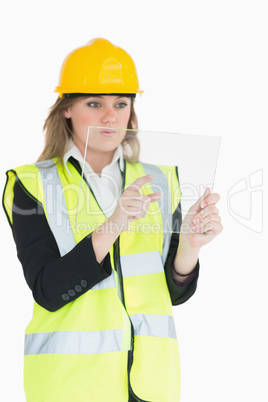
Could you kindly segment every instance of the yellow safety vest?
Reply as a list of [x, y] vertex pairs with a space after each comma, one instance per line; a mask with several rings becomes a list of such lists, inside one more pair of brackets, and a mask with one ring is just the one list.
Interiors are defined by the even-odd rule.
[[[180, 200], [180, 193], [175, 167], [160, 167], [138, 163], [134, 164], [126, 163], [124, 174], [124, 188], [145, 174], [154, 173], [155, 180], [141, 191], [147, 194], [160, 189], [164, 192], [161, 202], [151, 204], [146, 217], [132, 223], [132, 230], [137, 225], [144, 224], [144, 230], [123, 232], [109, 252], [112, 268], [112, 274], [75, 300], [54, 312], [49, 312], [35, 302], [34, 306], [33, 317], [26, 330], [25, 339], [25, 360], [24, 373], [27, 402], [107, 402], [127, 402], [130, 388], [140, 401], [159, 402], [178, 402], [180, 393], [180, 378], [179, 355], [170, 296], [165, 278], [164, 265], [169, 247], [171, 234], [160, 231], [171, 217]], [[86, 181], [81, 179], [81, 175], [71, 163], [67, 161], [68, 173], [63, 165], [47, 161], [32, 165], [26, 165], [8, 172], [8, 179], [4, 195], [4, 206], [12, 225], [13, 189], [16, 178], [20, 181], [26, 191], [42, 204], [45, 214], [62, 256], [68, 252], [79, 242], [106, 219]], [[150, 228], [157, 229], [154, 233], [150, 232]]]

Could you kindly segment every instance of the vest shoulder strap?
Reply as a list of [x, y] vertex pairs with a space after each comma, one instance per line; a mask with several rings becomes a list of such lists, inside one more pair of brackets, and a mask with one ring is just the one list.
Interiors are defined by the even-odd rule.
[[153, 190], [157, 192], [160, 191], [162, 194], [162, 196], [158, 203], [162, 215], [163, 225], [163, 245], [162, 260], [163, 264], [165, 263], [169, 249], [170, 245], [172, 232], [173, 222], [173, 213], [176, 209], [179, 202], [174, 196], [177, 192], [180, 199], [180, 194], [178, 178], [176, 167], [162, 166], [153, 165], [145, 163], [141, 163], [146, 174], [154, 174], [154, 179], [151, 185]]
[[35, 164], [39, 171], [42, 183], [46, 208], [46, 212], [49, 225], [57, 243], [61, 256], [63, 256], [73, 249], [76, 244], [70, 222], [66, 203], [64, 195], [64, 190], [58, 173], [57, 164], [55, 164], [54, 160], [48, 160], [46, 161], [39, 162]]

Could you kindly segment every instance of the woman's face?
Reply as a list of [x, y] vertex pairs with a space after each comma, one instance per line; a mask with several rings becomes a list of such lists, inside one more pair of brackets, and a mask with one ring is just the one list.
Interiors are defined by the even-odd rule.
[[[88, 126], [94, 126], [115, 129], [117, 128], [126, 129], [129, 121], [131, 109], [131, 100], [129, 97], [108, 95], [98, 95], [94, 96], [86, 97], [76, 102], [67, 109], [64, 113], [65, 118], [71, 118], [73, 131], [73, 141], [83, 155], [83, 153], [85, 148]], [[122, 141], [126, 133], [124, 130], [107, 130], [103, 129], [99, 130], [91, 128], [88, 141], [88, 150], [92, 156], [98, 153], [108, 152], [112, 155], [114, 151]]]

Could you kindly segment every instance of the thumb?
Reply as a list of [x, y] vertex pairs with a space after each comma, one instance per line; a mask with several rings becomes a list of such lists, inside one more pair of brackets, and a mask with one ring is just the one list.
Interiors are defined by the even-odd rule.
[[189, 211], [191, 211], [193, 213], [197, 213], [206, 206], [204, 204], [204, 201], [210, 194], [211, 193], [210, 188], [206, 187], [205, 192], [203, 194], [190, 209]]
[[162, 193], [160, 192], [155, 192], [157, 193], [147, 194], [148, 198], [149, 196], [151, 200], [151, 202], [155, 202], [159, 200], [162, 196]]

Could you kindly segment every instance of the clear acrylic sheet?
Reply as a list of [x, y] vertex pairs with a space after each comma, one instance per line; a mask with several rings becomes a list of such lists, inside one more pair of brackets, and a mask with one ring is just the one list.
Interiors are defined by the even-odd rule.
[[[182, 221], [193, 204], [197, 202], [204, 193], [206, 188], [213, 189], [221, 138], [216, 136], [208, 136], [165, 132], [108, 128], [92, 126], [88, 128], [82, 172], [92, 190], [98, 181], [94, 180], [94, 173], [89, 171], [86, 162], [88, 149], [97, 141], [108, 151], [115, 143], [127, 136], [137, 137], [140, 145], [139, 162], [147, 164], [147, 171], [143, 174], [153, 173], [148, 165], [170, 167], [177, 167], [180, 186], [173, 194], [168, 194], [167, 188], [155, 180], [141, 188], [141, 192], [149, 193], [161, 191], [161, 198], [151, 211], [151, 204], [147, 213], [155, 216], [155, 220], [159, 221], [161, 215], [162, 225], [153, 224], [151, 219], [142, 218], [136, 221], [132, 221], [129, 226], [129, 230], [152, 232], [162, 231], [167, 232], [179, 232], [184, 230], [184, 226], [178, 226], [178, 221], [172, 225], [172, 211], [169, 206], [171, 196], [175, 206], [180, 200], [180, 211]], [[107, 185], [110, 189], [101, 206], [103, 211], [107, 218], [111, 216], [123, 192], [117, 192], [114, 178], [103, 171], [102, 175], [105, 179]], [[124, 156], [132, 157], [132, 150], [123, 142]], [[104, 222], [102, 218], [98, 223], [94, 218], [94, 225], [89, 229], [94, 230]], [[87, 208], [88, 215], [95, 213]], [[96, 199], [98, 200], [98, 194], [94, 194]], [[185, 228], [185, 232], [189, 232], [189, 228]], [[125, 183], [126, 187], [132, 183]], [[170, 174], [174, 174], [174, 168]]]

